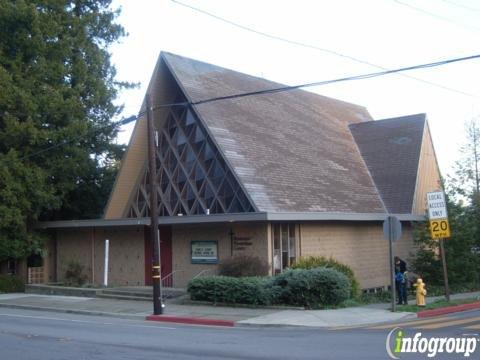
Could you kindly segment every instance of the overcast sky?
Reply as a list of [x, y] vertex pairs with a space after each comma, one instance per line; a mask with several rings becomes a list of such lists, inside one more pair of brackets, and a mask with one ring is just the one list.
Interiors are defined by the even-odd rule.
[[[378, 71], [375, 67], [337, 55], [332, 52], [390, 69], [476, 54], [480, 54], [480, 1], [474, 0], [361, 0], [297, 0], [293, 1], [269, 0], [178, 0], [185, 3], [250, 28], [282, 38], [327, 50], [323, 51], [276, 40], [243, 30], [168, 0], [114, 0], [113, 7], [122, 7], [122, 13], [118, 20], [130, 35], [113, 47], [113, 61], [117, 68], [119, 79], [140, 83], [140, 88], [123, 92], [118, 101], [125, 105], [124, 117], [138, 112], [160, 51], [167, 51], [289, 85], [326, 80]], [[427, 113], [437, 155], [443, 175], [448, 173], [453, 163], [459, 156], [457, 151], [464, 138], [464, 123], [480, 113], [480, 59], [440, 67], [413, 71], [406, 74], [438, 85], [432, 85], [400, 75], [390, 75], [379, 78], [308, 88], [313, 92], [365, 106], [375, 120], [417, 113]], [[132, 126], [124, 126], [118, 142], [128, 142]]]

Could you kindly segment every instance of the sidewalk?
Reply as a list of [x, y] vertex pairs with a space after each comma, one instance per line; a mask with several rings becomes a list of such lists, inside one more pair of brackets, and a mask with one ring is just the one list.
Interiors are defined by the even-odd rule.
[[[455, 300], [472, 298], [476, 298], [480, 300], [480, 291], [476, 291], [478, 292], [472, 292], [455, 294], [451, 294], [450, 297], [451, 300]], [[378, 304], [374, 304], [366, 305], [365, 307], [377, 309], [390, 309], [391, 305], [390, 303], [376, 303]], [[427, 297], [427, 300], [426, 298], [427, 303], [431, 303], [437, 300], [441, 300], [445, 299], [445, 296], [441, 295], [443, 296], [439, 296]], [[415, 299], [413, 299], [408, 301], [409, 305], [415, 305], [416, 303]]]
[[[372, 324], [402, 320], [416, 317], [411, 313], [393, 313], [386, 309], [373, 306], [358, 307], [332, 310], [280, 310], [276, 309], [210, 306], [200, 305], [183, 305], [167, 303], [163, 314], [171, 318], [178, 318], [176, 322], [192, 323], [192, 319], [205, 319], [205, 325], [210, 320], [218, 320], [229, 321], [238, 325], [271, 326], [292, 326], [325, 327], [350, 326]], [[109, 316], [140, 320], [145, 320], [147, 316], [152, 314], [152, 301], [135, 301], [62, 296], [42, 295], [18, 293], [16, 294], [0, 294], [0, 307], [60, 312], [92, 315]]]

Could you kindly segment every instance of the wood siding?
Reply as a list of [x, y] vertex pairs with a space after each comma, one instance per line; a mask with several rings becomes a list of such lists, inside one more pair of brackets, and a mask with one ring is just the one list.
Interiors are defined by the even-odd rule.
[[422, 215], [424, 215], [426, 211], [426, 194], [429, 192], [441, 189], [440, 172], [438, 166], [429, 128], [428, 123], [424, 130], [421, 153], [420, 152], [419, 166], [417, 176], [417, 180], [413, 205], [412, 213]]
[[[148, 144], [146, 115], [142, 115], [137, 121], [127, 150], [122, 160], [121, 167], [104, 213], [104, 219], [110, 219], [121, 218], [126, 216], [131, 200], [147, 164], [147, 146]], [[151, 96], [151, 102], [154, 109], [153, 116], [156, 129], [164, 124], [168, 108], [155, 108], [162, 104], [171, 103], [175, 101], [176, 91], [176, 84], [166, 66], [160, 60], [156, 67], [147, 91]], [[144, 112], [146, 108], [145, 101], [141, 107], [140, 113]]]
[[122, 160], [122, 164], [109, 200], [106, 209], [104, 219], [113, 219], [123, 217], [133, 190], [138, 182], [146, 163], [147, 155], [147, 138], [146, 117], [141, 117], [136, 123], [134, 131], [132, 135], [132, 139]]

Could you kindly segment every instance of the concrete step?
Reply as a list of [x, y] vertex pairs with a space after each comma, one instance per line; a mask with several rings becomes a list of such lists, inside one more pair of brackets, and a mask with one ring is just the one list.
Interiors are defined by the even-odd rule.
[[[26, 293], [42, 294], [49, 295], [77, 296], [88, 297], [95, 297], [113, 299], [128, 300], [151, 301], [153, 295], [153, 291], [152, 287], [138, 287], [102, 288], [69, 288], [69, 287], [41, 284], [39, 285], [26, 285]], [[170, 288], [162, 288], [163, 299], [171, 299], [178, 298], [185, 295], [187, 291], [184, 289]]]
[[[129, 300], [150, 301], [153, 296], [153, 290], [150, 288], [143, 289], [125, 288], [126, 289], [118, 288], [113, 289], [104, 289], [97, 292], [97, 298], [104, 298], [124, 300]], [[164, 299], [171, 299], [175, 298], [180, 297], [186, 294], [186, 289], [162, 288], [162, 294]]]
[[152, 301], [152, 296], [147, 298], [148, 297], [131, 296], [127, 295], [111, 294], [97, 294], [97, 298], [111, 299], [114, 300], [124, 300], [143, 301]]
[[152, 297], [152, 290], [144, 291], [143, 290], [139, 291], [132, 290], [110, 289], [105, 289], [98, 292], [97, 296], [101, 295], [116, 296], [129, 296], [133, 297], [150, 298]]
[[25, 284], [25, 292], [31, 294], [54, 295], [67, 296], [88, 297], [93, 298], [97, 296], [98, 289], [90, 288], [79, 288], [60, 286], [51, 285], [45, 284]]

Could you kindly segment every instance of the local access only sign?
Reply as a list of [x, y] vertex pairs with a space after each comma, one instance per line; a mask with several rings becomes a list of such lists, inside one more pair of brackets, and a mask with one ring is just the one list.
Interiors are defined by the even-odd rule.
[[429, 213], [430, 227], [431, 235], [433, 239], [446, 238], [450, 237], [450, 231], [447, 211], [445, 197], [443, 191], [433, 192], [427, 193], [428, 213]]

